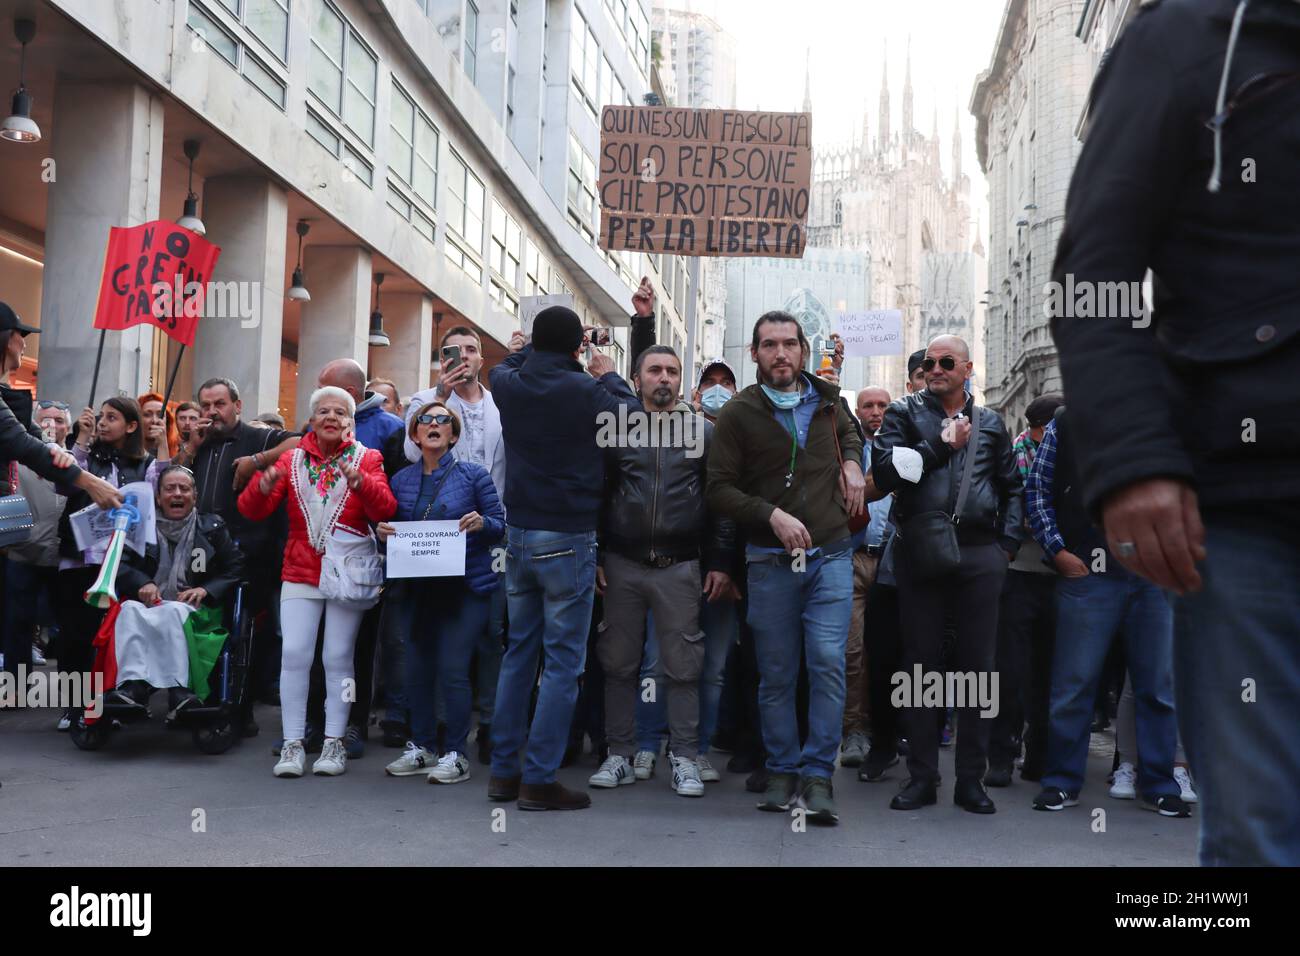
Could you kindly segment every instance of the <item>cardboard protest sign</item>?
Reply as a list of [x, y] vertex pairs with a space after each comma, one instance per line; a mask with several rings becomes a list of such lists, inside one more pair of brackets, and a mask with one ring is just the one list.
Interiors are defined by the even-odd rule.
[[835, 329], [840, 335], [844, 343], [846, 357], [890, 356], [903, 354], [902, 327], [902, 312], [898, 310], [879, 310], [853, 313], [838, 313], [835, 319]]
[[458, 520], [391, 522], [396, 532], [387, 539], [387, 578], [452, 576], [463, 576], [465, 572], [465, 554], [466, 534], [460, 531]]
[[531, 337], [533, 324], [536, 317], [540, 312], [552, 306], [563, 306], [575, 311], [575, 302], [573, 294], [561, 293], [547, 295], [525, 296], [520, 299], [520, 308], [521, 328], [526, 336]]
[[601, 118], [601, 149], [598, 186], [602, 214], [600, 248], [689, 256], [733, 256], [802, 257], [806, 240], [812, 160], [810, 114], [652, 107], [605, 106]]
[[192, 347], [199, 317], [203, 314], [206, 289], [221, 250], [193, 232], [166, 220], [159, 220], [129, 228], [113, 227], [110, 232], [94, 325], [97, 329], [121, 331], [144, 322], [154, 324], [176, 341]]

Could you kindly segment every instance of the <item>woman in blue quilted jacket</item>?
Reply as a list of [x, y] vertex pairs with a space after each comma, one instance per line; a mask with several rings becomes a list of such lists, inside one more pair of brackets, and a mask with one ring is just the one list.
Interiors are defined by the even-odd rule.
[[[466, 534], [465, 576], [408, 579], [398, 584], [406, 593], [392, 596], [401, 613], [414, 614], [406, 656], [406, 680], [411, 712], [412, 738], [403, 754], [385, 768], [393, 776], [427, 775], [429, 783], [458, 783], [469, 779], [469, 761], [466, 755], [472, 704], [469, 669], [476, 642], [487, 623], [492, 592], [497, 584], [490, 549], [504, 534], [504, 512], [489, 474], [481, 465], [455, 459], [451, 449], [461, 436], [461, 423], [457, 415], [439, 401], [424, 404], [409, 421], [409, 436], [421, 453], [422, 460], [395, 473], [390, 484], [398, 505], [395, 521], [458, 520], [460, 530]], [[446, 751], [436, 756], [435, 690], [440, 686], [445, 704]], [[386, 521], [376, 527], [383, 542], [395, 531]]]

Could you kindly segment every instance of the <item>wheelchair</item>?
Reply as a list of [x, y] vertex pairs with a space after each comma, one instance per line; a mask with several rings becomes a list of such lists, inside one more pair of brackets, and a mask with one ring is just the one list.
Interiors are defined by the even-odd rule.
[[[229, 634], [209, 677], [210, 694], [208, 698], [185, 708], [166, 722], [169, 729], [190, 731], [195, 747], [203, 753], [215, 755], [227, 752], [241, 737], [243, 707], [248, 689], [248, 680], [253, 648], [254, 616], [248, 604], [248, 583], [241, 582], [225, 605], [224, 622]], [[70, 728], [70, 735], [76, 747], [86, 751], [100, 750], [105, 745], [116, 728], [124, 724], [151, 720], [152, 709], [130, 708], [104, 700], [102, 716], [88, 724], [84, 712], [77, 715]]]

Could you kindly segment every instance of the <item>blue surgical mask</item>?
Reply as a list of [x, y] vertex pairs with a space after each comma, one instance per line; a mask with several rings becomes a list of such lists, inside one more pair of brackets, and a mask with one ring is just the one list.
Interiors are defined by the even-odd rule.
[[762, 383], [761, 388], [770, 401], [779, 409], [791, 410], [798, 406], [802, 397], [800, 389], [789, 392], [780, 392]]
[[725, 403], [733, 397], [731, 391], [718, 383], [706, 389], [701, 393], [700, 400], [701, 405], [705, 412], [716, 417]]

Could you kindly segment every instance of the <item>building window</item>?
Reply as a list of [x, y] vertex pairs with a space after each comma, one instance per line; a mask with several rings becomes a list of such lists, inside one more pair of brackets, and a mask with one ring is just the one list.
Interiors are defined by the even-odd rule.
[[567, 197], [568, 217], [572, 225], [581, 232], [587, 241], [594, 243], [596, 216], [596, 172], [594, 162], [574, 135], [570, 134]]
[[516, 72], [513, 66], [508, 66], [507, 80], [506, 119], [506, 129], [507, 135], [513, 142], [514, 134], [514, 109]]
[[368, 147], [373, 147], [378, 60], [358, 34], [327, 0], [314, 0], [314, 14], [311, 19], [311, 35], [312, 47], [308, 81], [309, 90], [320, 102]]
[[286, 55], [288, 9], [286, 0], [211, 0], [208, 6], [191, 0], [187, 13], [187, 26], [204, 39], [207, 45], [280, 109], [285, 109], [287, 84]]
[[437, 163], [439, 134], [432, 122], [398, 83], [393, 80], [390, 113], [389, 204], [430, 240], [434, 238], [433, 213], [436, 207]]
[[628, 37], [629, 51], [642, 74], [647, 74], [649, 66], [648, 60], [649, 52], [649, 26], [639, 0], [632, 0], [628, 8]]
[[476, 83], [477, 46], [479, 11], [472, 0], [467, 0], [465, 20], [463, 65], [471, 83]]
[[485, 197], [483, 184], [453, 149], [450, 154], [450, 169], [448, 178], [446, 256], [452, 263], [481, 282], [482, 276], [480, 261], [482, 253], [484, 204]]
[[521, 251], [522, 233], [518, 224], [506, 211], [499, 202], [493, 199], [492, 208], [491, 233], [492, 242], [490, 263], [493, 270], [501, 277], [512, 291], [519, 285], [519, 271]]
[[581, 12], [575, 7], [573, 11], [574, 20], [571, 32], [570, 68], [572, 81], [579, 98], [594, 117], [597, 113], [597, 105], [595, 100], [599, 95], [599, 68], [600, 52], [595, 36]]

